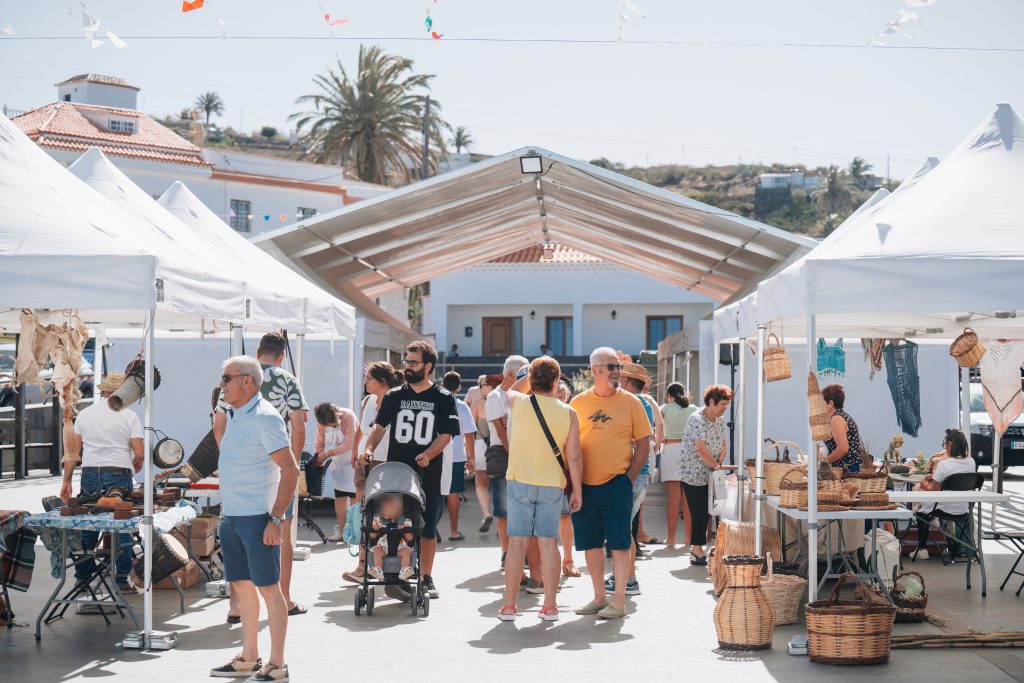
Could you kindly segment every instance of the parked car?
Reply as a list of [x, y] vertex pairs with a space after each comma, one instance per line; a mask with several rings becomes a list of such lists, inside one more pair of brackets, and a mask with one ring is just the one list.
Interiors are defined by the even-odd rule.
[[[971, 454], [979, 466], [992, 467], [993, 441], [993, 429], [991, 419], [985, 407], [982, 395], [982, 386], [978, 383], [971, 383], [970, 390], [971, 432], [970, 436]], [[1024, 415], [1013, 422], [1002, 436], [1001, 443], [1003, 470], [1011, 466], [1024, 466]]]
[[[0, 408], [13, 407], [15, 400], [15, 388], [13, 382], [13, 373], [15, 361], [15, 345], [11, 343], [2, 343], [0, 347]], [[83, 398], [91, 398], [93, 394], [93, 368], [91, 362], [91, 352], [83, 353], [83, 362], [79, 371], [79, 387]], [[50, 399], [50, 389], [48, 383], [42, 388], [35, 385], [29, 385], [26, 389], [26, 404], [30, 405], [42, 403], [47, 403]], [[48, 380], [52, 374], [52, 367], [40, 371], [40, 375], [44, 380]]]

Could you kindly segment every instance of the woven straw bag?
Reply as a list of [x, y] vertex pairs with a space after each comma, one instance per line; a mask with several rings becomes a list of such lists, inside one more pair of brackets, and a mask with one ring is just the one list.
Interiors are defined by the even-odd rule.
[[808, 584], [807, 580], [799, 576], [779, 574], [774, 573], [774, 564], [769, 550], [766, 563], [767, 575], [761, 579], [761, 588], [773, 607], [775, 615], [774, 625], [792, 624], [797, 622], [799, 617], [799, 609]]
[[[767, 346], [763, 353], [763, 364], [765, 379], [768, 382], [778, 381], [790, 378], [792, 374], [791, 362], [782, 344], [777, 335], [770, 333], [767, 340]], [[775, 343], [772, 343], [773, 338]]]
[[[878, 595], [876, 591], [863, 583], [852, 573], [844, 573], [838, 580], [828, 599], [809, 603], [805, 611], [808, 636], [808, 651], [811, 662], [846, 665], [879, 664], [887, 661], [890, 654], [893, 624], [897, 608], [881, 597], [872, 600], [872, 594]], [[860, 598], [853, 601], [839, 599], [840, 592], [844, 584], [851, 580], [859, 590]]]
[[949, 351], [950, 355], [954, 358], [960, 367], [969, 368], [976, 366], [987, 351], [972, 328], [965, 328], [963, 332], [951, 345]]
[[752, 650], [769, 649], [772, 644], [775, 616], [773, 605], [760, 587], [760, 576], [764, 558], [759, 556], [743, 555], [730, 555], [722, 558], [728, 578], [728, 584], [714, 609], [714, 621], [720, 648], [732, 650]]
[[822, 396], [815, 372], [808, 370], [807, 393], [809, 421], [813, 439], [817, 441], [824, 441], [832, 438], [825, 400]]
[[916, 576], [923, 586], [925, 585], [924, 578], [920, 573], [913, 571], [906, 571], [896, 577], [890, 592], [893, 602], [897, 608], [895, 619], [896, 623], [917, 623], [925, 621], [927, 617], [926, 612], [928, 597], [925, 591], [920, 596], [908, 597], [903, 595], [903, 589], [900, 583], [901, 579], [908, 576]]
[[[765, 459], [763, 464], [764, 490], [765, 495], [780, 495], [780, 483], [785, 475], [794, 470], [802, 472], [806, 472], [806, 467], [799, 462], [805, 459], [804, 454], [799, 445], [791, 441], [772, 441], [764, 450], [762, 455], [766, 456], [770, 450], [775, 449], [777, 455], [773, 461]], [[751, 481], [756, 481], [756, 460], [750, 459], [745, 462]], [[791, 462], [789, 455], [789, 447], [794, 448], [798, 454], [798, 463]]]

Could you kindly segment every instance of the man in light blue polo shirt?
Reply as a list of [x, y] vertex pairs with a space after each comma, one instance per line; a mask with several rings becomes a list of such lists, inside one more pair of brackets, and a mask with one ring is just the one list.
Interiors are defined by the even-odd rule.
[[[256, 358], [240, 356], [226, 360], [221, 380], [222, 399], [229, 407], [226, 428], [220, 444], [219, 474], [223, 516], [220, 532], [226, 580], [231, 584], [231, 593], [238, 597], [241, 615], [243, 650], [228, 663], [211, 670], [211, 676], [238, 677], [251, 674], [247, 680], [253, 682], [288, 681], [288, 669], [284, 662], [284, 649], [289, 607], [280, 587], [280, 547], [284, 539], [283, 518], [296, 487], [299, 470], [291, 451], [288, 433], [280, 413], [259, 393], [264, 374]], [[271, 657], [265, 666], [258, 654], [259, 594], [266, 604], [271, 638]]]

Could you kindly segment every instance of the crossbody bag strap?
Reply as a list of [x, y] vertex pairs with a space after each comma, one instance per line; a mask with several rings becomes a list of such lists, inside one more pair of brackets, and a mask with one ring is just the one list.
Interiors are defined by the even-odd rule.
[[566, 469], [561, 452], [561, 451], [551, 433], [537, 399], [535, 395], [530, 395], [530, 402], [536, 414], [541, 427], [557, 460], [559, 465], [563, 470]]

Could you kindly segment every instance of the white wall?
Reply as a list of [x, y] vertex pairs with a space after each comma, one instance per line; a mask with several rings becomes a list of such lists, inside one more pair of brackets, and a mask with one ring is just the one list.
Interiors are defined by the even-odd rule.
[[[658, 350], [646, 348], [646, 317], [660, 315], [682, 315], [684, 329], [696, 340], [699, 320], [711, 312], [711, 304], [645, 304], [585, 304], [583, 308], [584, 316], [583, 344], [584, 352], [588, 353], [599, 346], [610, 346], [630, 354], [634, 354], [641, 350]], [[614, 309], [617, 318], [611, 319], [611, 313]]]
[[[482, 326], [482, 317], [521, 317], [523, 322], [523, 354], [532, 357], [540, 354], [539, 348], [545, 341], [545, 317], [572, 316], [572, 304], [558, 305], [456, 305], [448, 307], [446, 341], [444, 346], [439, 345], [439, 349], [448, 351], [453, 343], [458, 344], [460, 356], [482, 356], [483, 331]], [[466, 326], [473, 327], [473, 338], [467, 338], [464, 334]], [[532, 310], [536, 316], [531, 320], [529, 315]]]
[[138, 90], [131, 88], [83, 81], [61, 86], [58, 90], [58, 101], [64, 101], [65, 95], [70, 95], [70, 102], [105, 106], [128, 109], [137, 109]]

